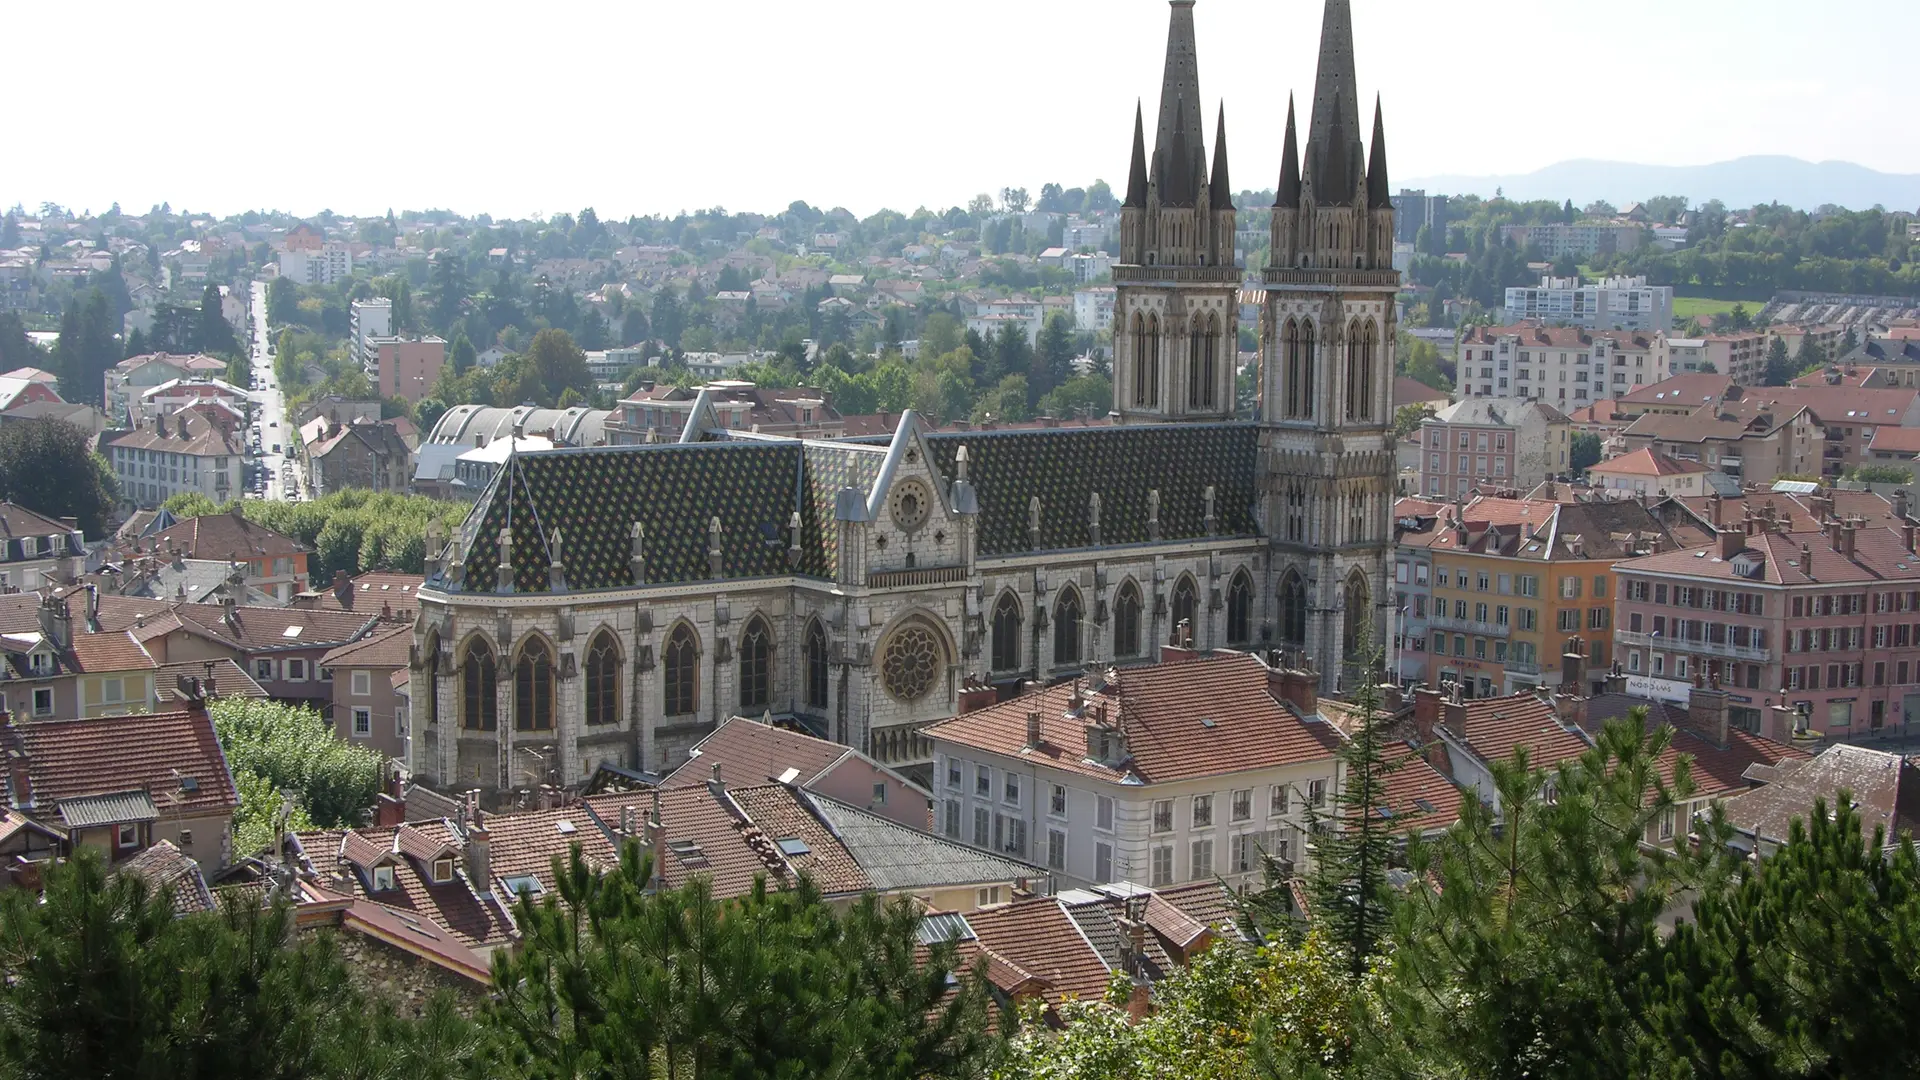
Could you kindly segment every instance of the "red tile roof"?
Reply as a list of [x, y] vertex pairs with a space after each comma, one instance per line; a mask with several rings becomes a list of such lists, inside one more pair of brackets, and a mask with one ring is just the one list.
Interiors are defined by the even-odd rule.
[[[1268, 692], [1268, 669], [1258, 658], [1237, 652], [1118, 670], [1101, 691], [1089, 693], [1085, 719], [1066, 715], [1073, 686], [1063, 684], [937, 723], [922, 732], [928, 737], [1014, 758], [1024, 757], [1056, 768], [1114, 781], [1132, 774], [1147, 783], [1169, 782], [1331, 758], [1341, 743], [1338, 734], [1325, 722], [1304, 720]], [[1086, 726], [1101, 705], [1125, 735], [1131, 761], [1113, 768], [1088, 759]], [[1041, 718], [1041, 746], [1026, 748], [1027, 714], [1037, 709]]]
[[1534, 694], [1524, 693], [1503, 697], [1466, 701], [1465, 743], [1482, 761], [1491, 762], [1507, 759], [1521, 746], [1528, 749], [1530, 767], [1551, 769], [1586, 752], [1590, 746], [1583, 738], [1560, 725], [1551, 706]]
[[714, 764], [722, 766], [722, 779], [731, 784], [756, 785], [778, 780], [790, 767], [799, 771], [793, 782], [803, 786], [817, 779], [823, 772], [852, 752], [851, 748], [738, 716], [724, 721], [692, 749], [690, 759], [661, 782], [665, 789], [704, 785], [711, 777]]
[[[1056, 898], [1036, 897], [967, 912], [965, 916], [977, 936], [977, 945], [990, 950], [1025, 972], [1045, 981], [1043, 996], [1054, 1006], [1069, 998], [1093, 1001], [1103, 996], [1112, 972]], [[961, 946], [960, 963], [970, 963], [974, 950]]]
[[143, 788], [164, 814], [204, 815], [237, 808], [238, 797], [211, 719], [205, 711], [184, 711], [80, 720], [32, 722], [0, 728], [6, 746], [23, 750], [27, 756], [34, 805], [50, 807], [64, 799]]
[[[356, 830], [318, 830], [297, 835], [299, 848], [321, 886], [335, 893], [425, 919], [448, 930], [468, 949], [506, 943], [516, 934], [499, 899], [479, 893], [465, 873], [464, 860], [456, 860], [453, 880], [437, 884], [431, 880], [431, 868], [394, 851], [394, 829], [364, 829]], [[411, 823], [403, 827], [423, 834], [431, 844], [464, 845], [450, 821], [436, 820]], [[383, 861], [394, 868], [394, 889], [370, 891], [371, 878], [360, 869]]]
[[71, 650], [79, 671], [85, 673], [99, 673], [153, 669], [158, 665], [139, 640], [126, 631], [95, 633], [78, 633], [73, 636]]
[[1834, 745], [1809, 760], [1795, 762], [1775, 771], [1767, 784], [1729, 799], [1725, 807], [1729, 821], [1739, 830], [1776, 843], [1787, 841], [1792, 820], [1810, 816], [1815, 798], [1824, 798], [1831, 809], [1841, 788], [1849, 790], [1859, 810], [1863, 835], [1870, 840], [1876, 829], [1884, 829], [1887, 844], [1895, 842], [1901, 831], [1920, 832], [1920, 769], [1898, 754], [1849, 745]]
[[1910, 455], [1920, 454], [1920, 428], [1888, 426], [1875, 427], [1873, 438], [1868, 445], [1869, 451]]
[[1684, 463], [1654, 451], [1648, 447], [1605, 461], [1593, 467], [1595, 471], [1607, 474], [1661, 476], [1712, 472], [1711, 468], [1699, 463]]
[[166, 549], [169, 544], [179, 547], [187, 558], [236, 561], [245, 561], [256, 558], [290, 556], [307, 552], [306, 548], [293, 539], [231, 512], [189, 518], [142, 540], [141, 545], [145, 550]]
[[384, 630], [377, 630], [361, 639], [331, 650], [322, 657], [322, 664], [329, 667], [344, 668], [374, 667], [387, 668], [393, 667], [407, 668], [411, 661], [412, 626], [403, 624]]
[[831, 895], [864, 892], [872, 887], [871, 880], [830, 829], [797, 801], [791, 788], [776, 784], [730, 789], [730, 794], [765, 836], [777, 844], [780, 840], [797, 839], [809, 848], [805, 854], [783, 854], [786, 861], [799, 873], [808, 875], [823, 892]]
[[1655, 383], [1639, 387], [1618, 400], [1623, 412], [1637, 412], [1650, 405], [1669, 406], [1682, 405], [1697, 407], [1707, 402], [1720, 400], [1733, 385], [1733, 380], [1729, 375], [1710, 373], [1688, 373], [1673, 376]]

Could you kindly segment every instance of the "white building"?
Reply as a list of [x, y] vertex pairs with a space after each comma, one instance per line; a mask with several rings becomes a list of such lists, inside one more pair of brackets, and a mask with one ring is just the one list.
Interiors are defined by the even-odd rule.
[[1318, 713], [1311, 673], [1271, 669], [1253, 654], [1229, 653], [1204, 658], [1118, 669], [1094, 687], [1067, 683], [954, 717], [923, 732], [933, 743], [936, 828], [948, 838], [1049, 867], [1062, 885], [1095, 885], [1127, 878], [1157, 887], [1218, 877], [1232, 884], [1256, 882], [1262, 870], [1261, 851], [1282, 859], [1300, 859], [1310, 814], [1330, 814], [1338, 783], [1337, 752], [1343, 736]]
[[590, 374], [598, 382], [610, 382], [619, 380], [627, 369], [646, 365], [641, 351], [637, 346], [602, 350], [589, 350], [585, 352], [586, 364]]
[[1074, 308], [1076, 329], [1082, 331], [1106, 332], [1112, 329], [1116, 291], [1111, 285], [1083, 288], [1074, 292]]
[[0, 593], [32, 590], [44, 585], [68, 581], [84, 569], [85, 544], [83, 535], [72, 520], [61, 521], [49, 518], [10, 502], [0, 502]]
[[185, 412], [176, 415], [158, 417], [110, 443], [107, 455], [117, 479], [122, 503], [140, 508], [155, 507], [174, 495], [189, 492], [205, 495], [217, 503], [229, 501], [245, 490], [241, 477], [245, 451], [239, 428], [228, 429], [197, 413]]
[[1568, 413], [1602, 399], [1621, 398], [1639, 388], [1662, 381], [1671, 375], [1666, 334], [1662, 332], [1636, 332], [1522, 324], [1509, 326], [1472, 328], [1461, 337], [1458, 347], [1458, 393], [1463, 397], [1525, 398], [1542, 401]]
[[1596, 329], [1658, 331], [1665, 332], [1672, 328], [1673, 288], [1649, 285], [1645, 277], [1609, 277], [1593, 284], [1582, 284], [1579, 278], [1542, 277], [1539, 287], [1515, 287], [1506, 289], [1504, 316], [1509, 323], [1530, 320]]
[[350, 249], [344, 244], [329, 243], [316, 250], [297, 249], [282, 251], [278, 257], [279, 275], [300, 284], [317, 285], [331, 284], [351, 276], [353, 261]]
[[1070, 256], [1067, 260], [1074, 272], [1076, 281], [1083, 283], [1110, 276], [1113, 258], [1105, 251], [1097, 251], [1092, 253], [1081, 253]]
[[361, 362], [363, 369], [372, 370], [377, 367], [377, 349], [369, 349], [369, 339], [393, 336], [392, 301], [385, 297], [375, 297], [364, 300], [353, 301], [350, 306], [349, 340], [355, 357]]

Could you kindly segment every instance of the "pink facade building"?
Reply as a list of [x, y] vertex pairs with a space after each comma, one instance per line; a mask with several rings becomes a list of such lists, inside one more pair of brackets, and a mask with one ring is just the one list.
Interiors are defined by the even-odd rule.
[[1418, 437], [1421, 452], [1417, 494], [1430, 498], [1450, 499], [1477, 490], [1489, 492], [1509, 488], [1525, 491], [1568, 468], [1573, 423], [1566, 415], [1545, 403], [1504, 400], [1468, 399], [1445, 408], [1423, 421]]
[[377, 368], [381, 397], [400, 396], [415, 404], [428, 395], [435, 384], [445, 361], [446, 341], [436, 336], [427, 336], [416, 339], [398, 338], [373, 338], [367, 342], [370, 351], [377, 351]]
[[1920, 563], [1913, 523], [1869, 527], [1861, 517], [1827, 518], [1819, 531], [1787, 531], [1787, 522], [1749, 515], [1740, 527], [1724, 528], [1712, 545], [1651, 555], [1617, 564], [1616, 650], [1630, 677], [1644, 677], [1655, 696], [1684, 694], [1687, 684], [1700, 677], [1717, 678], [1730, 694], [1729, 717], [1734, 725], [1778, 741], [1790, 738], [1797, 727], [1841, 740], [1920, 721]]

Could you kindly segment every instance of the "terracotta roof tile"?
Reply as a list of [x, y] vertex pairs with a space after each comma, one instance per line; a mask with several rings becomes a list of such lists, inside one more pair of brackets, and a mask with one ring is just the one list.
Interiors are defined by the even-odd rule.
[[196, 815], [234, 809], [239, 802], [210, 717], [205, 712], [185, 711], [67, 721], [42, 721], [5, 727], [5, 742], [27, 752], [34, 805], [49, 806], [72, 797], [144, 788], [165, 813]]
[[671, 789], [705, 784], [710, 778], [713, 764], [721, 764], [723, 779], [732, 784], [755, 785], [778, 780], [790, 767], [800, 771], [794, 782], [804, 785], [816, 779], [826, 769], [852, 752], [849, 747], [737, 716], [724, 721], [692, 749], [690, 759], [662, 781], [662, 788]]
[[134, 636], [125, 631], [118, 632], [80, 633], [73, 636], [71, 650], [80, 672], [89, 673], [147, 670], [157, 666], [153, 658]]
[[[1111, 970], [1055, 897], [1036, 897], [965, 913], [979, 944], [1046, 982], [1044, 997], [1055, 1006], [1070, 997], [1096, 1001], [1104, 994]], [[962, 948], [962, 962], [970, 959]]]
[[264, 557], [290, 556], [307, 552], [306, 548], [290, 537], [229, 512], [204, 515], [184, 520], [142, 541], [142, 547], [148, 550], [164, 549], [170, 544], [180, 547], [187, 558], [241, 561]]
[[[1256, 656], [1225, 653], [1192, 660], [1119, 669], [1103, 690], [1090, 694], [1086, 720], [1066, 716], [1073, 687], [1063, 684], [941, 722], [924, 730], [927, 736], [1010, 757], [1025, 757], [1065, 770], [1115, 781], [1132, 773], [1148, 784], [1259, 769], [1332, 757], [1339, 745], [1339, 735], [1325, 722], [1303, 720], [1268, 692], [1268, 669]], [[1099, 705], [1108, 707], [1109, 720], [1124, 731], [1131, 760], [1116, 769], [1088, 759], [1085, 727]], [[1041, 714], [1041, 746], [1026, 748], [1026, 717], [1035, 709]]]
[[1593, 467], [1597, 471], [1609, 474], [1659, 476], [1711, 472], [1711, 468], [1699, 463], [1683, 463], [1649, 448], [1645, 448], [1604, 461]]
[[[348, 841], [349, 833], [338, 830], [319, 830], [299, 834], [296, 838], [303, 855], [324, 888], [357, 900], [375, 902], [386, 908], [423, 917], [451, 931], [468, 948], [498, 945], [511, 940], [515, 933], [503, 907], [494, 897], [478, 894], [458, 860], [452, 880], [435, 884], [430, 878], [431, 869], [393, 852], [393, 829], [353, 829], [354, 840]], [[371, 881], [341, 852], [349, 841], [356, 856], [388, 860], [394, 869], [394, 889], [371, 892], [367, 887]], [[433, 842], [462, 843], [449, 821], [412, 822], [406, 827], [424, 832]]]
[[[792, 789], [777, 784], [730, 789], [730, 794], [767, 838], [773, 841], [790, 865], [798, 872], [810, 876], [818, 887], [828, 894], [861, 892], [872, 888], [872, 882], [852, 855], [829, 828], [799, 803]], [[799, 844], [784, 843], [794, 839], [805, 845], [807, 851], [796, 854]]]
[[1476, 756], [1487, 763], [1512, 757], [1517, 748], [1527, 747], [1531, 767], [1550, 769], [1585, 753], [1590, 747], [1585, 739], [1561, 726], [1551, 706], [1534, 694], [1525, 693], [1502, 697], [1466, 701], [1465, 741]]
[[340, 668], [373, 667], [407, 667], [411, 661], [412, 629], [411, 625], [399, 625], [387, 630], [377, 630], [363, 638], [332, 650], [324, 655], [321, 662], [326, 666]]

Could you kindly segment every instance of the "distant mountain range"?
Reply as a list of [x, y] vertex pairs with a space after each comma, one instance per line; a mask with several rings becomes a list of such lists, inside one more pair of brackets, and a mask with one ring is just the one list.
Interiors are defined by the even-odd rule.
[[1685, 195], [1696, 205], [1717, 198], [1733, 209], [1777, 201], [1803, 210], [1831, 204], [1858, 210], [1880, 205], [1888, 209], [1920, 209], [1920, 174], [1891, 174], [1843, 161], [1809, 162], [1786, 156], [1752, 156], [1701, 166], [1662, 166], [1592, 160], [1564, 161], [1527, 174], [1499, 176], [1430, 176], [1398, 182], [1395, 186], [1422, 189], [1431, 194], [1475, 194], [1491, 198], [1497, 189], [1513, 200], [1570, 199], [1580, 206], [1601, 198], [1618, 206], [1660, 195]]

